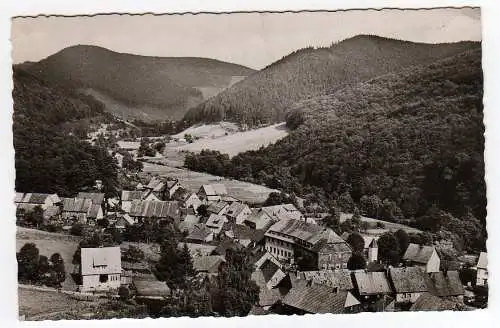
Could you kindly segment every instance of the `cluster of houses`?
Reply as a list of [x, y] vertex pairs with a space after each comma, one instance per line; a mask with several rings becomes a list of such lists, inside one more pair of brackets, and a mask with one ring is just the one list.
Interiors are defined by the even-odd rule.
[[[185, 240], [178, 247], [187, 247], [193, 258], [193, 266], [198, 276], [216, 276], [224, 262], [227, 249], [248, 249], [252, 255], [253, 271], [252, 278], [260, 288], [259, 300], [252, 310], [252, 314], [272, 313], [291, 314], [318, 313], [350, 313], [364, 311], [433, 310], [454, 309], [463, 304], [464, 289], [457, 271], [442, 271], [438, 254], [434, 246], [409, 245], [399, 267], [386, 267], [379, 264], [377, 237], [365, 236], [364, 254], [368, 264], [364, 270], [348, 270], [348, 262], [353, 252], [347, 241], [348, 235], [339, 236], [332, 230], [305, 216], [292, 204], [285, 204], [252, 208], [247, 204], [229, 195], [224, 184], [202, 185], [197, 193], [183, 187], [177, 179], [153, 177], [146, 185], [138, 184], [134, 190], [123, 190], [111, 223], [119, 229], [149, 221], [173, 223], [186, 234]], [[121, 247], [82, 248], [80, 272], [82, 277], [79, 289], [83, 291], [110, 291], [124, 285], [134, 287], [137, 297], [168, 298], [171, 292], [166, 284], [155, 280], [148, 263], [130, 263], [121, 260]], [[104, 193], [81, 193], [73, 198], [61, 198], [47, 194], [16, 194], [16, 206], [28, 211], [39, 205], [50, 216], [69, 225], [75, 222], [93, 225], [101, 218], [110, 216]], [[487, 285], [486, 253], [481, 253], [477, 265], [477, 285]]]

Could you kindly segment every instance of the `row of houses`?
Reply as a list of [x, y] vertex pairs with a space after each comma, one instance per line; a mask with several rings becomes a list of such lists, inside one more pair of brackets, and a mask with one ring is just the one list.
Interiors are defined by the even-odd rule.
[[51, 223], [70, 225], [75, 223], [79, 223], [91, 225], [95, 225], [97, 221], [103, 218], [106, 210], [105, 203], [105, 197], [104, 193], [96, 192], [81, 192], [72, 198], [60, 198], [57, 194], [39, 193], [16, 193], [14, 201], [16, 206], [18, 217], [27, 213], [32, 212], [38, 207], [42, 209], [44, 220]]
[[463, 304], [464, 290], [457, 271], [426, 273], [422, 267], [390, 267], [383, 271], [371, 271], [363, 270], [351, 271], [343, 269], [339, 270], [320, 270], [299, 272], [287, 271], [283, 264], [270, 253], [266, 253], [260, 260], [255, 263], [255, 270], [252, 275], [252, 279], [256, 282], [260, 289], [259, 301], [252, 311], [256, 314], [263, 313], [295, 314], [320, 313], [353, 313], [363, 311], [434, 310], [439, 310], [445, 305], [452, 309]]

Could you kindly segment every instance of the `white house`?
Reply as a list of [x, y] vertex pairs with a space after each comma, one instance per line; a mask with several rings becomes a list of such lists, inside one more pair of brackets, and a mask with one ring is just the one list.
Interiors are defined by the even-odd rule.
[[103, 247], [99, 248], [81, 248], [81, 269], [82, 283], [81, 292], [98, 291], [108, 291], [120, 288], [121, 274], [122, 270], [121, 265], [121, 254], [120, 247]]
[[367, 260], [368, 263], [372, 262], [376, 262], [378, 259], [378, 249], [377, 238], [375, 237], [367, 236], [363, 236], [364, 242], [365, 240], [364, 250], [365, 256]]
[[488, 273], [487, 264], [488, 266], [487, 253], [485, 252], [481, 252], [478, 261], [476, 268], [477, 268], [477, 278], [476, 285], [483, 286], [488, 284]]
[[435, 248], [432, 246], [427, 246], [415, 244], [409, 244], [409, 245], [403, 257], [403, 261], [405, 262], [407, 266], [418, 266], [423, 268], [427, 273], [434, 272], [439, 272], [440, 268], [440, 259]]
[[199, 196], [200, 200], [204, 201], [205, 202], [210, 202], [217, 201], [221, 200], [221, 197], [227, 195], [228, 193], [226, 188], [225, 185], [221, 184], [210, 184], [208, 185], [202, 185], [199, 190], [197, 195]]

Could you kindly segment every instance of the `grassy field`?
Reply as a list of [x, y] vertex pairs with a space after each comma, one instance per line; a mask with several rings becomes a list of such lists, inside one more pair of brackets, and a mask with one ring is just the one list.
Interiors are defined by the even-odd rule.
[[80, 237], [57, 233], [53, 233], [32, 229], [17, 227], [16, 242], [16, 251], [19, 251], [24, 244], [30, 242], [35, 243], [40, 252], [40, 254], [49, 257], [54, 253], [60, 253], [64, 261], [67, 275], [65, 280], [62, 285], [65, 290], [76, 290], [76, 285], [69, 274], [74, 271], [72, 261], [73, 255], [77, 248], [80, 241]]
[[96, 305], [96, 303], [76, 300], [71, 298], [67, 295], [62, 293], [34, 290], [30, 290], [22, 288], [18, 288], [18, 295], [19, 315], [25, 315], [25, 320], [43, 320], [45, 315], [46, 316], [60, 312], [72, 311], [76, 310], [80, 311], [84, 311], [91, 308]]
[[[393, 232], [401, 229], [409, 233], [421, 233], [422, 231], [418, 229], [410, 227], [406, 225], [379, 220], [363, 216], [362, 215], [361, 221], [367, 222], [371, 229], [367, 229], [365, 233], [369, 235], [378, 236], [388, 231], [392, 231]], [[350, 219], [352, 216], [352, 214], [342, 214], [340, 218], [340, 222], [344, 222], [346, 219]], [[377, 223], [382, 223], [384, 226], [384, 228], [375, 228]]]
[[264, 202], [270, 193], [276, 190], [262, 186], [236, 180], [228, 179], [208, 174], [167, 166], [159, 165], [148, 163], [144, 163], [144, 167], [143, 172], [176, 178], [180, 180], [183, 186], [195, 192], [196, 193], [203, 184], [218, 183], [223, 183], [226, 187], [230, 195], [246, 202], [253, 203], [257, 203]]
[[270, 126], [246, 131], [223, 134], [224, 129], [220, 128], [214, 128], [207, 132], [201, 130], [203, 126], [198, 128], [205, 133], [200, 132], [201, 138], [191, 143], [187, 143], [179, 145], [174, 143], [167, 146], [179, 152], [199, 152], [204, 149], [216, 150], [227, 154], [231, 157], [236, 155], [241, 152], [252, 150], [256, 150], [263, 146], [267, 146], [288, 135], [284, 122]]

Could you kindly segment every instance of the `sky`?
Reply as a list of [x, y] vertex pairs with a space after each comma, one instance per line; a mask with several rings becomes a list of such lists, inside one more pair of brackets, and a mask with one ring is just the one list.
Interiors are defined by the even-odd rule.
[[468, 40], [481, 41], [480, 8], [450, 8], [448, 9], [416, 10], [360, 10], [329, 12], [275, 13], [256, 13], [161, 15], [100, 15], [89, 17], [56, 17], [14, 18], [12, 22], [12, 62], [38, 61], [69, 46], [81, 44], [95, 45], [119, 52], [161, 57], [201, 57], [212, 58], [260, 69], [296, 50], [307, 46], [320, 47], [360, 34], [370, 34], [418, 42], [435, 43]]

